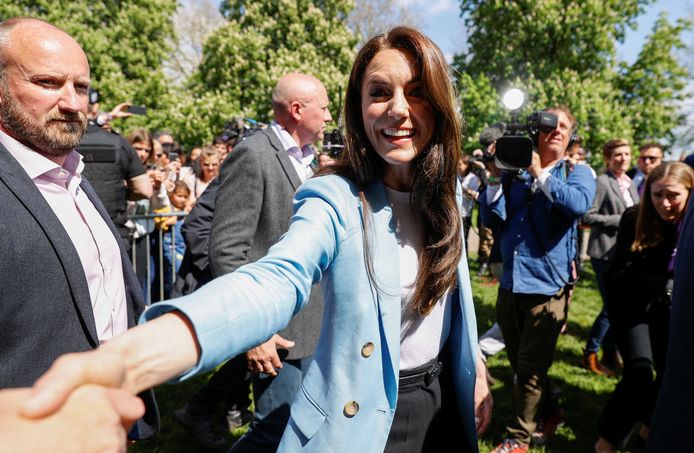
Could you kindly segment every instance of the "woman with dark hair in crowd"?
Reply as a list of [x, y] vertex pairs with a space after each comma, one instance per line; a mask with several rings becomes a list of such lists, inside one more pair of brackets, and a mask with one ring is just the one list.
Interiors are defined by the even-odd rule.
[[[94, 351], [62, 361], [74, 371], [82, 366], [98, 368], [102, 381], [137, 391], [178, 375], [189, 376], [212, 368], [230, 357], [256, 346], [284, 327], [307, 301], [312, 284], [320, 281], [324, 296], [324, 314], [314, 359], [303, 377], [302, 390], [296, 398], [278, 451], [295, 452], [359, 451], [364, 452], [478, 451], [477, 433], [485, 430], [491, 417], [491, 398], [483, 364], [477, 354], [476, 324], [463, 241], [456, 173], [460, 152], [461, 124], [446, 60], [433, 41], [412, 28], [399, 27], [369, 40], [356, 57], [346, 92], [346, 147], [341, 161], [305, 182], [295, 194], [294, 212], [289, 230], [264, 258], [208, 283], [191, 295], [154, 305], [144, 315], [150, 322], [132, 329]], [[52, 373], [54, 378], [62, 375], [60, 365]], [[109, 371], [95, 365], [100, 361], [108, 364]], [[95, 376], [87, 370], [79, 376]]]
[[603, 411], [598, 427], [600, 437], [595, 446], [596, 453], [613, 452], [618, 444], [626, 437], [638, 420], [648, 428], [665, 367], [673, 272], [676, 255], [676, 247], [682, 219], [694, 184], [694, 171], [684, 163], [663, 163], [650, 173], [647, 179], [641, 204], [625, 210], [620, 223], [615, 254], [607, 285], [610, 321], [624, 361], [623, 376]]

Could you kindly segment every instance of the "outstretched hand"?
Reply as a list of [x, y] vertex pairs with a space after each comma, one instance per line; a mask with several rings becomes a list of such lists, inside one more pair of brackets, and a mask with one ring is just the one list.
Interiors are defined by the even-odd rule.
[[140, 399], [132, 396], [122, 390], [106, 388], [92, 385], [84, 385], [72, 392], [57, 411], [40, 419], [29, 419], [20, 415], [20, 409], [32, 393], [30, 389], [9, 389], [0, 391], [0, 452], [30, 451], [38, 453], [43, 452], [50, 453], [58, 450], [80, 453], [103, 452], [124, 452], [127, 447], [127, 433], [135, 421], [144, 415], [144, 405]]
[[36, 381], [31, 391], [31, 395], [25, 402], [21, 410], [22, 415], [31, 418], [44, 417], [57, 411], [69, 397], [71, 393], [83, 384], [95, 384], [101, 386], [116, 388], [125, 388], [126, 372], [125, 367], [119, 354], [115, 354], [105, 350], [100, 349], [87, 352], [67, 354], [58, 358], [44, 375]]

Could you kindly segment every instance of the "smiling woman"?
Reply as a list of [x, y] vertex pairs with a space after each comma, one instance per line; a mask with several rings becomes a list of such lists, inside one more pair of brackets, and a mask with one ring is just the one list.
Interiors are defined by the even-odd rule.
[[[295, 194], [294, 213], [288, 230], [263, 258], [211, 282], [191, 295], [153, 305], [144, 316], [149, 322], [102, 346], [93, 356], [108, 358], [112, 370], [106, 382], [135, 390], [147, 388], [179, 374], [189, 377], [260, 344], [285, 327], [291, 318], [307, 304], [312, 285], [320, 281], [324, 302], [324, 314], [315, 356], [302, 379], [302, 391], [295, 397], [278, 452], [346, 451], [415, 453], [448, 450], [452, 444], [465, 452], [477, 452], [477, 434], [484, 431], [490, 422], [492, 403], [483, 364], [477, 356], [476, 324], [466, 258], [463, 252], [461, 219], [456, 190], [461, 128], [445, 58], [431, 40], [412, 28], [398, 27], [367, 42], [356, 58], [346, 92], [346, 147], [339, 161], [305, 182]], [[71, 358], [71, 369], [96, 366], [92, 356]], [[66, 377], [59, 366], [43, 382], [58, 382]]]

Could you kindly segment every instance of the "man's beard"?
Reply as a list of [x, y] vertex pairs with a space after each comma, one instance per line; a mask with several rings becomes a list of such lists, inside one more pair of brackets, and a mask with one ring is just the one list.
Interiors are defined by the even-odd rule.
[[43, 124], [37, 124], [35, 120], [27, 116], [17, 103], [0, 82], [0, 91], [2, 91], [3, 100], [0, 104], [0, 121], [5, 129], [16, 139], [30, 148], [46, 156], [53, 157], [61, 157], [67, 155], [78, 145], [87, 127], [86, 115], [81, 112], [67, 112], [47, 113], [43, 119]]

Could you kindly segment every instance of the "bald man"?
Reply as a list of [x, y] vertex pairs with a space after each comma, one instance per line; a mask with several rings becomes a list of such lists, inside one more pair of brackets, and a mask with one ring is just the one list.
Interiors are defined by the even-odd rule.
[[[294, 192], [312, 173], [311, 164], [314, 158], [313, 144], [322, 139], [327, 122], [332, 120], [328, 107], [328, 96], [324, 85], [313, 76], [292, 72], [280, 78], [272, 94], [274, 120], [268, 128], [256, 133], [236, 146], [223, 163], [220, 174], [220, 183], [216, 198], [209, 249], [211, 271], [215, 278], [234, 271], [243, 265], [260, 259], [288, 228]], [[193, 432], [208, 447], [222, 446], [223, 442], [218, 435], [219, 431], [209, 419], [215, 413], [214, 405], [221, 399], [238, 401], [243, 393], [248, 394], [248, 387], [243, 385], [243, 373], [249, 369], [253, 374], [253, 392], [255, 404], [255, 414], [249, 430], [232, 448], [233, 452], [258, 451], [276, 451], [289, 416], [289, 406], [300, 389], [302, 377], [315, 351], [323, 307], [320, 288], [313, 288], [309, 305], [292, 320], [288, 327], [242, 357], [230, 360], [190, 402], [186, 407], [176, 412], [176, 418]]]
[[[0, 201], [0, 346], [0, 388], [29, 386], [63, 353], [93, 349], [133, 325], [144, 307], [142, 294], [114, 226], [91, 186], [82, 176], [82, 157], [74, 150], [86, 129], [90, 70], [86, 55], [75, 40], [55, 26], [36, 19], [14, 18], [0, 23]], [[134, 437], [147, 437], [153, 434], [158, 424], [158, 416], [154, 410], [147, 424], [138, 423]], [[146, 403], [154, 409], [152, 393], [145, 395]]]

